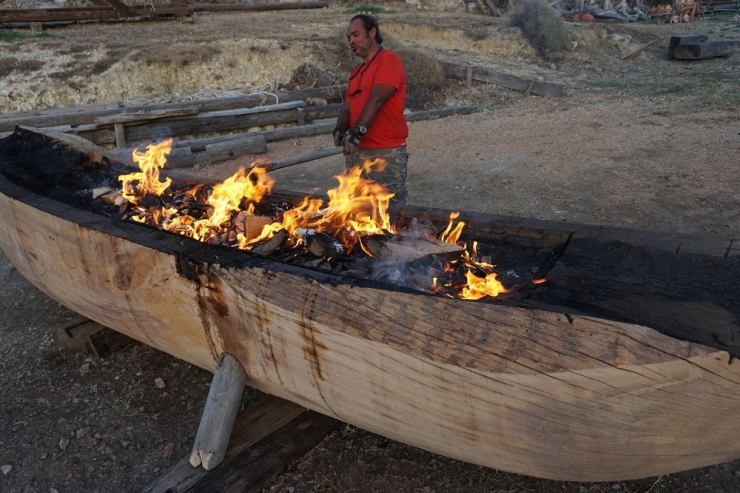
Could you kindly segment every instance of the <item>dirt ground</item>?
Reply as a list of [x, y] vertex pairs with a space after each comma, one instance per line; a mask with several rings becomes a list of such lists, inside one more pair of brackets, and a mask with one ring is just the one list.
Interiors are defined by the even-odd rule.
[[[481, 113], [410, 124], [409, 203], [535, 218], [740, 238], [740, 55], [689, 63], [664, 59], [670, 35], [700, 31], [717, 40], [740, 40], [740, 15], [731, 12], [676, 25], [616, 24], [567, 24], [576, 46], [555, 64], [541, 60], [516, 28], [506, 27], [506, 21], [458, 11], [438, 13], [395, 2], [384, 5], [394, 12], [380, 14], [381, 26], [398, 44], [422, 50], [441, 60], [483, 65], [505, 72], [565, 84], [567, 96], [555, 99], [527, 95], [495, 86], [444, 81], [427, 102], [436, 105], [479, 104]], [[139, 491], [190, 451], [212, 375], [137, 342], [99, 361], [61, 349], [55, 338], [56, 328], [76, 315], [31, 286], [0, 252], [0, 462], [0, 492], [129, 492]], [[194, 25], [171, 22], [67, 26], [53, 29], [45, 36], [0, 42], [0, 111], [6, 112], [119, 98], [134, 95], [248, 87], [289, 78], [293, 70], [306, 61], [337, 75], [337, 35], [350, 17], [344, 4], [333, 3], [330, 9], [243, 14], [209, 14], [196, 17]], [[585, 484], [541, 480], [475, 466], [425, 452], [346, 425], [265, 489], [280, 492], [615, 492], [740, 492], [740, 460], [692, 471], [635, 481]], [[343, 160], [336, 156], [274, 172], [278, 188], [309, 192], [332, 188]], [[311, 151], [331, 144], [329, 136], [270, 143], [267, 158], [277, 158]], [[199, 166], [193, 173], [223, 179], [252, 158], [244, 158], [216, 166]], [[657, 44], [631, 61], [621, 57], [653, 39]], [[245, 392], [244, 407], [256, 393]]]

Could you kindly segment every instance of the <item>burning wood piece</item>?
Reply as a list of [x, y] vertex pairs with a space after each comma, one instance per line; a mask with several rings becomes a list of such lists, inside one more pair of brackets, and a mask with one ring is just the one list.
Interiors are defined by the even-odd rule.
[[99, 188], [94, 188], [92, 191], [92, 199], [95, 200], [113, 191], [114, 190], [108, 187], [101, 187]]
[[261, 233], [264, 226], [273, 223], [272, 217], [253, 215], [248, 215], [246, 211], [240, 211], [235, 220], [235, 225], [237, 232], [242, 233], [248, 241], [258, 237]]
[[346, 250], [343, 244], [328, 234], [312, 229], [305, 229], [299, 228], [297, 231], [298, 235], [302, 238], [305, 243], [307, 250], [317, 257], [326, 258], [332, 258], [344, 256], [346, 254]]
[[114, 205], [120, 207], [127, 206], [129, 202], [122, 196], [122, 192], [119, 190], [106, 189], [108, 190], [106, 192], [102, 192], [104, 188], [93, 189], [93, 199], [99, 199], [105, 202], [110, 205]]
[[266, 256], [278, 249], [284, 244], [288, 237], [288, 233], [284, 230], [279, 230], [273, 237], [268, 240], [264, 242], [259, 244], [252, 249], [252, 252], [257, 254]]
[[430, 256], [448, 260], [459, 258], [464, 253], [464, 248], [432, 238], [404, 236], [400, 235], [393, 236], [373, 235], [364, 239], [363, 243], [372, 254], [379, 259], [400, 262], [406, 262], [418, 260]]

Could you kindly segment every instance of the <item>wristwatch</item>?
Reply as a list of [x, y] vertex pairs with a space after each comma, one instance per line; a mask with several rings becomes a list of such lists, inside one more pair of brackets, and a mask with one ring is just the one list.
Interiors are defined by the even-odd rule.
[[358, 125], [360, 124], [356, 125], [356, 129], [360, 135], [364, 135], [367, 131], [367, 127], [363, 125]]

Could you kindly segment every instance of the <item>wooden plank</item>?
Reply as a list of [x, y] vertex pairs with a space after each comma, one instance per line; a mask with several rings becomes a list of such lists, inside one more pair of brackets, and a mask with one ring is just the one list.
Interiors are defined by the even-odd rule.
[[70, 113], [57, 111], [52, 114], [14, 117], [0, 120], [0, 131], [12, 131], [17, 124], [39, 128], [60, 125], [78, 125], [91, 123], [98, 117], [136, 111], [149, 111], [196, 106], [201, 113], [263, 105], [274, 102], [276, 95], [279, 102], [304, 101], [308, 99], [322, 99], [332, 102], [341, 101], [347, 86], [327, 86], [318, 88], [283, 92], [278, 92], [273, 96], [265, 93], [223, 98], [217, 98], [189, 101], [129, 107], [124, 110], [119, 107], [88, 111], [85, 107], [70, 107]]
[[248, 135], [241, 138], [213, 144], [206, 145], [205, 150], [210, 163], [214, 163], [232, 159], [243, 155], [258, 154], [266, 152], [266, 143], [263, 136]]
[[105, 357], [119, 349], [133, 343], [134, 339], [80, 315], [57, 329], [57, 339], [62, 347], [79, 352], [98, 359]]
[[636, 57], [651, 47], [655, 44], [654, 40], [645, 44], [627, 55], [626, 55], [621, 59], [632, 59]]
[[[507, 74], [483, 67], [475, 66], [473, 69], [472, 79], [476, 81], [496, 84], [508, 88], [523, 92], [527, 91], [531, 84], [530, 94], [551, 97], [560, 97], [564, 95], [564, 85], [556, 83], [550, 83], [524, 79], [519, 77]], [[466, 80], [467, 76], [467, 66], [444, 62], [439, 62], [446, 76], [457, 79]]]
[[[277, 397], [265, 395], [252, 404], [237, 416], [223, 463], [218, 468], [225, 467], [233, 461], [240, 461], [239, 456], [244, 454], [251, 455], [251, 448], [261, 440], [268, 437], [303, 413], [311, 413], [307, 409], [291, 402]], [[187, 491], [196, 483], [210, 473], [204, 469], [191, 467], [188, 456], [179, 462], [170, 470], [162, 474], [141, 491], [144, 493], [181, 493]], [[299, 434], [296, 439], [303, 439]]]
[[138, 17], [147, 18], [169, 16], [182, 16], [187, 15], [191, 12], [186, 4], [160, 4], [153, 9], [146, 7], [130, 7], [130, 11], [126, 13], [121, 12], [111, 7], [92, 7], [70, 8], [38, 9], [8, 10], [0, 10], [0, 23], [48, 22], [120, 19], [130, 17]]
[[190, 8], [194, 12], [208, 11], [208, 12], [231, 11], [270, 11], [279, 10], [302, 9], [307, 9], [328, 8], [328, 1], [323, 1], [301, 2], [284, 2], [280, 3], [276, 2], [247, 4], [243, 3], [231, 4], [190, 4]]
[[240, 362], [229, 353], [223, 352], [220, 356], [211, 385], [189, 460], [190, 464], [194, 467], [202, 465], [204, 469], [210, 470], [219, 465], [225, 456], [232, 431], [247, 378], [247, 374]]
[[[190, 167], [194, 166], [195, 162], [193, 153], [190, 147], [182, 146], [184, 147], [173, 147], [167, 156], [166, 161], [166, 168], [171, 169]], [[133, 148], [127, 148], [123, 149], [115, 149], [106, 152], [116, 157], [119, 160], [124, 163], [133, 165], [134, 163], [132, 156]]]
[[197, 115], [200, 111], [196, 105], [191, 107], [185, 107], [145, 111], [147, 110], [128, 111], [120, 114], [97, 117], [93, 120], [95, 124], [109, 124], [122, 123], [139, 122], [155, 120], [171, 117]]
[[413, 122], [434, 119], [450, 116], [457, 115], [472, 114], [480, 111], [479, 106], [457, 106], [457, 107], [415, 112], [410, 113], [406, 115], [406, 122]]

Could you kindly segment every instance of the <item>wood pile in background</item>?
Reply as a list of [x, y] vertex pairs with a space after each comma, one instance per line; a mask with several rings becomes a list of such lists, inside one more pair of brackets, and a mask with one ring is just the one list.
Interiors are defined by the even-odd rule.
[[[137, 146], [174, 138], [173, 147], [168, 157], [168, 167], [177, 168], [193, 166], [196, 161], [195, 152], [204, 152], [209, 163], [224, 161], [243, 155], [265, 153], [267, 142], [292, 138], [331, 134], [342, 105], [341, 101], [346, 89], [343, 85], [323, 87], [276, 93], [278, 103], [264, 104], [264, 96], [259, 94], [181, 102], [163, 103], [123, 108], [123, 101], [112, 101], [61, 108], [0, 114], [0, 138], [8, 135], [18, 126], [38, 128], [76, 135], [101, 146], [117, 146], [109, 152], [124, 162], [132, 163], [132, 152]], [[419, 121], [457, 114], [467, 114], [480, 110], [475, 106], [461, 106], [406, 114], [408, 122]], [[266, 130], [256, 128], [288, 123], [288, 127]], [[308, 106], [305, 101], [318, 101], [327, 103]]]
[[328, 1], [272, 3], [246, 4], [199, 4], [175, 3], [129, 6], [118, 0], [93, 0], [94, 7], [84, 7], [0, 10], [0, 23], [24, 24], [29, 23], [49, 23], [91, 21], [128, 21], [137, 20], [192, 19], [192, 13], [197, 12], [250, 11], [248, 12], [295, 9], [311, 9], [328, 7]]

